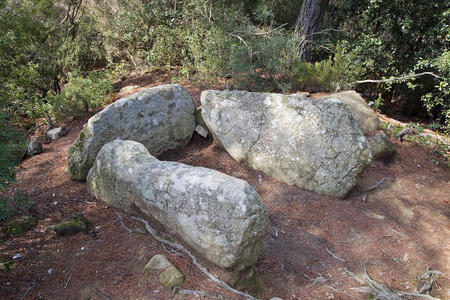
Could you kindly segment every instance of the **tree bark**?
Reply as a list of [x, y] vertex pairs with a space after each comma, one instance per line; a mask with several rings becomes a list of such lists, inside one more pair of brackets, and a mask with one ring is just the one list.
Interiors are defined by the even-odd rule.
[[311, 48], [312, 44], [316, 41], [319, 33], [321, 29], [322, 21], [329, 4], [329, 0], [304, 0], [295, 26], [295, 33], [299, 40], [299, 55], [302, 61], [308, 62], [312, 61], [312, 52]]

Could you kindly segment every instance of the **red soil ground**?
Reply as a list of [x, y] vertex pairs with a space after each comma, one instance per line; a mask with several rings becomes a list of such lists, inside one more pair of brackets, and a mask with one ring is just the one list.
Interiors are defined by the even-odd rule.
[[[271, 224], [265, 240], [267, 251], [256, 263], [263, 288], [263, 299], [278, 297], [286, 299], [368, 299], [367, 295], [357, 290], [365, 286], [346, 274], [345, 269], [361, 276], [365, 268], [375, 282], [382, 283], [392, 290], [410, 292], [424, 284], [417, 279], [429, 269], [442, 272], [432, 287], [431, 296], [442, 299], [450, 299], [450, 172], [430, 149], [411, 141], [395, 142], [399, 158], [390, 164], [376, 161], [363, 173], [356, 188], [345, 201], [319, 195], [293, 187], [236, 162], [223, 150], [215, 145], [211, 138], [204, 139], [195, 133], [192, 141], [187, 146], [164, 153], [158, 159], [176, 161], [190, 165], [208, 167], [245, 180], [257, 190], [265, 206]], [[29, 212], [38, 219], [38, 224], [21, 237], [13, 238], [5, 235], [1, 236], [0, 256], [9, 259], [20, 253], [20, 258], [14, 260], [14, 269], [0, 274], [0, 299], [190, 299], [196, 297], [175, 295], [160, 285], [155, 274], [146, 279], [141, 270], [154, 254], [163, 253], [187, 276], [183, 289], [203, 291], [214, 297], [226, 299], [245, 299], [219, 287], [199, 271], [185, 255], [166, 249], [149, 235], [136, 233], [129, 234], [120, 222], [119, 214], [128, 228], [142, 228], [142, 224], [133, 220], [123, 213], [107, 207], [87, 194], [85, 183], [71, 181], [68, 177], [66, 159], [68, 149], [79, 133], [87, 119], [72, 121], [67, 135], [44, 146], [44, 153], [27, 159], [23, 163], [19, 181], [3, 192], [2, 196], [12, 199], [17, 190], [26, 193], [35, 201]], [[82, 213], [93, 226], [96, 237], [82, 233], [66, 238], [57, 238], [50, 227], [68, 219], [73, 213]], [[142, 88], [172, 82], [172, 77], [164, 73], [147, 73], [116, 83], [120, 87], [137, 84]], [[192, 84], [183, 82], [197, 102], [201, 90]], [[371, 191], [364, 191], [384, 179], [383, 183]], [[396, 122], [382, 115], [383, 120]], [[123, 97], [126, 93], [119, 93], [116, 98]]]

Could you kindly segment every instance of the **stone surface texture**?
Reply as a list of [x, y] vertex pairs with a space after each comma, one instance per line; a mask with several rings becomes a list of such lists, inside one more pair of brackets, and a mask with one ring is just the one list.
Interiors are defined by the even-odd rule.
[[171, 266], [158, 274], [158, 279], [160, 283], [164, 286], [168, 288], [172, 288], [177, 286], [181, 286], [185, 280], [185, 276], [179, 269], [174, 266]]
[[316, 100], [325, 100], [331, 98], [336, 98], [344, 102], [349, 106], [353, 116], [364, 135], [368, 134], [370, 132], [377, 130], [380, 124], [380, 120], [379, 119], [374, 112], [362, 97], [355, 91], [347, 91], [333, 94], [315, 99]]
[[376, 160], [385, 160], [390, 158], [394, 155], [396, 151], [396, 147], [395, 146], [391, 141], [389, 137], [384, 131], [380, 131], [375, 134], [370, 141], [369, 141], [372, 152], [373, 158]]
[[47, 131], [47, 136], [53, 140], [57, 139], [65, 134], [62, 127], [58, 127]]
[[265, 251], [263, 240], [268, 227], [268, 221], [265, 210], [260, 198], [252, 187], [244, 181], [207, 168], [188, 166], [180, 163], [159, 161], [150, 154], [144, 145], [131, 141], [116, 140], [105, 145], [99, 153], [87, 179], [87, 186], [90, 194], [111, 206], [122, 210], [132, 215], [139, 215], [151, 222], [156, 221], [183, 244], [197, 253], [206, 260], [216, 266], [233, 271], [240, 271], [253, 266], [259, 255]]
[[288, 95], [264, 93], [253, 93], [241, 91], [202, 91], [201, 100], [203, 117], [213, 135], [236, 161], [245, 162], [251, 167], [296, 187], [343, 199], [355, 186], [359, 175], [371, 162], [371, 152], [368, 141], [362, 133], [352, 115], [348, 106], [337, 98], [330, 98], [319, 101], [311, 100], [302, 95]]
[[70, 179], [84, 181], [95, 160], [97, 154], [104, 144], [117, 138], [137, 141], [145, 145], [149, 150], [151, 154], [156, 156], [166, 150], [175, 148], [184, 145], [189, 142], [195, 129], [196, 125], [194, 114], [195, 106], [190, 94], [186, 89], [179, 85], [164, 85], [142, 91], [121, 99], [110, 105], [90, 119], [81, 132], [77, 139], [68, 151], [68, 170]]
[[42, 143], [38, 141], [32, 141], [28, 144], [27, 151], [30, 156], [38, 155], [43, 153], [43, 150]]

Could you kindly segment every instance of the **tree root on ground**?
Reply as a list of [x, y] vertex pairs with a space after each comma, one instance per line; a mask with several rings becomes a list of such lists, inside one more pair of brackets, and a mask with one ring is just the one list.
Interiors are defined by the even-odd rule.
[[150, 224], [147, 221], [137, 217], [132, 216], [131, 218], [144, 223], [147, 230], [153, 237], [155, 239], [161, 243], [165, 244], [177, 250], [177, 251], [181, 251], [191, 258], [192, 261], [195, 266], [210, 279], [217, 284], [226, 290], [241, 296], [243, 296], [250, 300], [259, 300], [251, 295], [237, 290], [228, 285], [227, 283], [219, 279], [211, 273], [202, 265], [198, 261], [194, 255], [188, 250], [181, 245], [167, 240], [157, 235], [156, 230], [152, 228]]
[[399, 291], [394, 291], [387, 288], [384, 284], [378, 283], [372, 279], [368, 273], [366, 268], [364, 268], [364, 273], [362, 276], [358, 276], [344, 267], [344, 272], [352, 278], [357, 281], [362, 285], [366, 285], [366, 287], [360, 288], [355, 288], [355, 290], [365, 293], [370, 294], [374, 296], [373, 300], [401, 300], [406, 298], [404, 297], [411, 297], [422, 298], [432, 300], [440, 300], [439, 298], [435, 298], [430, 295], [421, 293], [428, 292], [436, 282], [435, 277], [437, 275], [443, 275], [443, 273], [438, 271], [429, 270], [423, 275], [419, 277], [419, 286], [421, 282], [420, 279], [426, 279], [428, 283], [424, 284], [421, 288], [417, 287], [415, 289], [412, 293], [407, 293]]

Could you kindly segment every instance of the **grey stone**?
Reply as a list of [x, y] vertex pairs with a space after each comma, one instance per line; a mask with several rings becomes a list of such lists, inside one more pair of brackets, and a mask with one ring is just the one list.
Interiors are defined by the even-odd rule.
[[203, 126], [199, 125], [197, 125], [196, 128], [196, 132], [204, 138], [207, 138], [208, 134], [207, 128], [206, 130]]
[[389, 137], [384, 131], [380, 131], [375, 134], [370, 141], [369, 141], [373, 157], [376, 160], [385, 160], [390, 158], [394, 155], [396, 151], [396, 147], [395, 146], [391, 141]]
[[203, 119], [202, 114], [201, 116], [202, 107], [198, 107], [200, 108], [197, 108], [194, 114], [196, 119], [196, 123], [201, 126], [205, 127], [206, 125], [205, 121]]
[[370, 132], [377, 130], [380, 124], [379, 119], [374, 112], [366, 102], [357, 92], [353, 91], [347, 91], [333, 94], [315, 99], [316, 100], [323, 100], [331, 98], [336, 98], [344, 102], [349, 106], [353, 116], [362, 132], [366, 135]]
[[90, 194], [112, 207], [120, 209], [132, 215], [139, 215], [150, 221], [156, 220], [173, 236], [177, 237], [183, 244], [193, 250], [210, 263], [221, 268], [239, 271], [253, 266], [259, 255], [265, 251], [263, 240], [268, 227], [268, 219], [260, 198], [252, 187], [244, 181], [210, 169], [188, 166], [180, 163], [159, 161], [151, 155], [144, 145], [131, 141], [116, 140], [105, 145], [99, 153], [87, 179], [87, 187]]
[[185, 276], [179, 269], [174, 266], [172, 266], [163, 271], [158, 275], [158, 279], [160, 283], [164, 286], [169, 288], [179, 286], [181, 286], [185, 280]]
[[62, 127], [58, 127], [47, 131], [47, 136], [53, 140], [57, 139], [65, 134]]
[[42, 143], [38, 141], [33, 141], [28, 144], [27, 151], [30, 156], [38, 155], [43, 153], [43, 150]]
[[137, 85], [133, 85], [131, 86], [127, 86], [120, 89], [120, 92], [125, 92], [134, 90], [139, 88], [139, 86]]
[[179, 85], [164, 85], [142, 91], [121, 99], [110, 105], [90, 119], [81, 132], [78, 138], [69, 149], [67, 158], [69, 175], [71, 179], [84, 181], [95, 160], [97, 154], [104, 144], [117, 138], [137, 141], [145, 145], [155, 157], [164, 151], [184, 145], [190, 141], [196, 125], [194, 115], [195, 107], [190, 94], [186, 89]]
[[251, 167], [294, 186], [338, 198], [343, 198], [355, 187], [359, 175], [370, 164], [372, 156], [368, 142], [353, 117], [348, 106], [337, 98], [332, 98], [316, 101], [309, 99], [302, 95], [288, 95], [264, 93], [253, 93], [241, 91], [204, 91], [201, 96], [202, 108], [202, 115], [211, 132], [233, 158], [239, 162], [245, 162]]
[[167, 258], [165, 255], [161, 254], [157, 254], [152, 257], [144, 268], [144, 272], [147, 272], [151, 270], [163, 270], [168, 268], [173, 265], [172, 264]]

